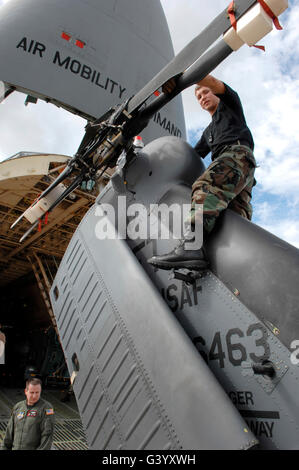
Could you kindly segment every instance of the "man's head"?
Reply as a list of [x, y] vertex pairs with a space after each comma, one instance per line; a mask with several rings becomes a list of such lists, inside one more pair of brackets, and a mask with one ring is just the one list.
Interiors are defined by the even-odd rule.
[[26, 384], [25, 393], [27, 400], [27, 404], [31, 406], [38, 402], [40, 398], [41, 392], [41, 380], [37, 378], [31, 378], [26, 381]]
[[205, 86], [196, 85], [195, 90], [195, 95], [198, 101], [202, 108], [203, 109], [209, 112], [211, 116], [214, 114], [218, 106], [220, 100], [219, 97], [214, 94], [211, 90], [211, 89]]

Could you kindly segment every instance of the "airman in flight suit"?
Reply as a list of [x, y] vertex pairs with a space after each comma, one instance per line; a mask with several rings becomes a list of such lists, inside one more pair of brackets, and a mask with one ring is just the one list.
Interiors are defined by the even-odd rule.
[[54, 428], [54, 411], [52, 405], [48, 402], [40, 398], [41, 392], [41, 381], [36, 378], [30, 378], [26, 383], [25, 396], [26, 394], [26, 400], [19, 402], [13, 407], [11, 415], [3, 442], [2, 447], [3, 450], [50, 450], [52, 444]]

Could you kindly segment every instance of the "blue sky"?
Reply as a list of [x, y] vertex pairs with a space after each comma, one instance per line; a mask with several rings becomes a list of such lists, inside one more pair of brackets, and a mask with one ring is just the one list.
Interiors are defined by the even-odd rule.
[[[283, 27], [282, 31], [274, 30], [259, 42], [265, 46], [266, 52], [245, 45], [231, 55], [213, 72], [216, 77], [226, 82], [240, 94], [247, 122], [255, 139], [255, 156], [259, 166], [256, 172], [257, 185], [253, 191], [254, 222], [299, 248], [299, 167], [298, 163], [299, 145], [299, 36], [298, 32], [299, 18], [299, 4], [294, 0], [289, 0], [289, 7], [279, 18]], [[0, 159], [6, 158], [21, 150], [34, 151], [46, 151], [70, 155], [74, 154], [82, 138], [85, 122], [80, 118], [39, 100], [37, 105], [24, 107], [24, 94], [14, 93], [2, 105], [2, 110], [7, 122], [5, 128], [3, 120], [0, 147]], [[161, 0], [175, 49], [176, 54], [219, 14], [228, 6], [230, 0]], [[182, 93], [189, 142], [194, 145], [209, 122], [211, 116], [201, 110], [194, 97], [194, 86]], [[1, 5], [10, 0], [0, 0]]]

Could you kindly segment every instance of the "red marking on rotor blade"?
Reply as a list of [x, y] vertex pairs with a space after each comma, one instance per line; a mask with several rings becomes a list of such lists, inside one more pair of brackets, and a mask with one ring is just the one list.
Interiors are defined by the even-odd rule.
[[64, 32], [62, 32], [61, 37], [66, 40], [69, 41], [71, 38], [72, 37], [68, 34]]
[[83, 49], [85, 45], [86, 44], [82, 41], [77, 39], [75, 43], [76, 46]]

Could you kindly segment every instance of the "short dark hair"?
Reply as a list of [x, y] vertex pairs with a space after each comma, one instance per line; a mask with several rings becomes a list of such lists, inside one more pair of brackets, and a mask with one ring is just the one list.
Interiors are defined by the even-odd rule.
[[27, 390], [30, 384], [35, 385], [40, 385], [42, 388], [42, 382], [39, 378], [35, 377], [33, 377], [29, 378], [26, 382], [26, 388]]

